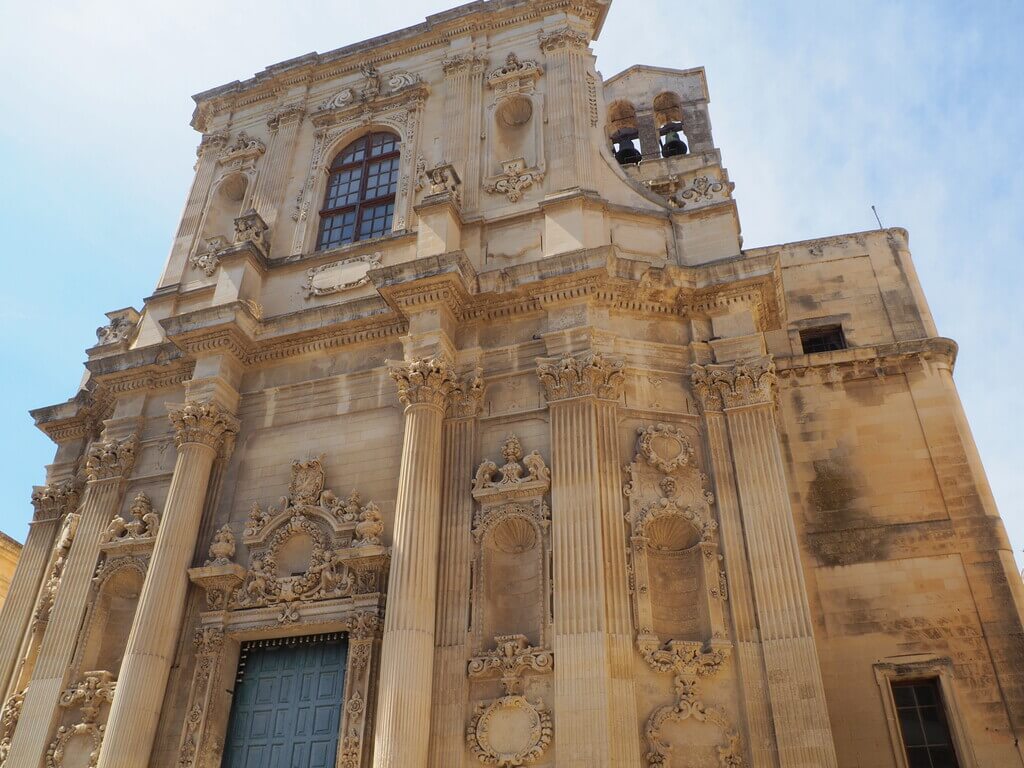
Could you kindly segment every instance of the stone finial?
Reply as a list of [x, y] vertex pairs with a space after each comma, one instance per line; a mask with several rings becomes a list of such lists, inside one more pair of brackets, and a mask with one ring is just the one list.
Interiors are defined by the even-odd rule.
[[389, 367], [389, 373], [398, 387], [400, 401], [405, 405], [427, 404], [445, 408], [451, 396], [459, 387], [459, 383], [455, 375], [450, 362], [443, 358], [436, 357], [429, 359], [422, 359]]
[[187, 444], [201, 444], [218, 451], [223, 442], [237, 434], [240, 425], [235, 417], [214, 403], [205, 403], [190, 402], [171, 408], [169, 415], [170, 420], [175, 429], [175, 443], [180, 448]]
[[362, 510], [359, 515], [359, 521], [355, 527], [355, 536], [352, 546], [356, 547], [367, 546], [380, 546], [382, 542], [380, 536], [383, 532], [384, 528], [382, 515], [378, 506], [370, 501]]
[[610, 358], [600, 353], [588, 353], [581, 356], [566, 355], [560, 358], [539, 359], [537, 373], [544, 387], [548, 401], [552, 402], [577, 397], [590, 396], [614, 401], [621, 397], [625, 383], [624, 364], [622, 360]]
[[693, 389], [704, 412], [715, 412], [742, 406], [771, 403], [777, 378], [774, 364], [770, 356], [750, 361], [741, 361], [733, 365], [692, 365], [691, 381]]
[[226, 565], [231, 563], [236, 551], [235, 537], [229, 525], [225, 524], [215, 534], [209, 549], [208, 554], [209, 559], [205, 563], [206, 566], [215, 565]]
[[77, 508], [80, 498], [79, 486], [74, 481], [70, 479], [36, 488], [32, 494], [32, 503], [35, 510], [34, 521], [57, 519], [73, 511]]
[[87, 451], [86, 468], [86, 474], [90, 482], [112, 479], [121, 479], [127, 477], [134, 465], [139, 441], [137, 435], [133, 434], [123, 440], [110, 439], [94, 442]]

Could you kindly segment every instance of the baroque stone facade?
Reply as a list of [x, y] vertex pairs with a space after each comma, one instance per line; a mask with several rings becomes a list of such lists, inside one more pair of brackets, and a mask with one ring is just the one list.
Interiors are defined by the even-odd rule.
[[[7, 768], [214, 768], [258, 749], [291, 749], [289, 767], [466, 768], [477, 765], [561, 768], [804, 768], [913, 765], [1024, 766], [1024, 590], [952, 380], [956, 343], [939, 336], [914, 271], [905, 230], [887, 229], [769, 247], [743, 248], [733, 187], [712, 134], [704, 71], [635, 66], [605, 81], [588, 46], [600, 33], [610, 0], [493, 0], [459, 7], [406, 30], [334, 51], [301, 57], [197, 96], [193, 125], [201, 133], [195, 177], [164, 271], [142, 308], [111, 311], [87, 357], [88, 383], [68, 401], [32, 412], [57, 447], [0, 620], [0, 766]], [[274, 743], [257, 726], [247, 680], [276, 687]], [[311, 665], [313, 683], [290, 686], [264, 662], [278, 652]], [[328, 690], [308, 740], [301, 713], [319, 689]], [[919, 744], [913, 716], [939, 725]]]

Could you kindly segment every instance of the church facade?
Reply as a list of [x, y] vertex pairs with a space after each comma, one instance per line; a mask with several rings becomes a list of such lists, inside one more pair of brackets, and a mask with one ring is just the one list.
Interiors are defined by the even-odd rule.
[[201, 135], [193, 184], [164, 270], [142, 307], [111, 311], [86, 359], [87, 381], [70, 400], [32, 412], [56, 448], [0, 621], [0, 764], [6, 768], [469, 768], [476, 765], [575, 768], [1024, 766], [1024, 588], [953, 383], [956, 343], [939, 335], [914, 270], [906, 231], [895, 228], [744, 249], [732, 184], [713, 136], [704, 70], [637, 66], [604, 80], [588, 46], [600, 33], [610, 0], [493, 0], [460, 6], [416, 26], [325, 54], [308, 54], [197, 96], [193, 125]]

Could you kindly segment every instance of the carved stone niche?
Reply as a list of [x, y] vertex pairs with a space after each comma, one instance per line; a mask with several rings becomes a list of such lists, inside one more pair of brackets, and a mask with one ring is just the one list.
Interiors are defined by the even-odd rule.
[[257, 503], [252, 506], [242, 539], [249, 551], [249, 564], [245, 569], [235, 562], [235, 536], [228, 525], [216, 533], [206, 565], [189, 570], [190, 578], [207, 592], [208, 607], [213, 610], [252, 610], [277, 611], [280, 624], [297, 622], [305, 604], [384, 593], [389, 556], [380, 538], [384, 528], [380, 509], [372, 501], [364, 505], [355, 490], [344, 501], [326, 488], [322, 456], [305, 461], [293, 461], [289, 494], [265, 511]]
[[543, 130], [544, 100], [543, 94], [537, 92], [536, 85], [544, 71], [536, 61], [519, 59], [514, 53], [510, 53], [504, 65], [492, 71], [486, 79], [493, 96], [488, 108], [485, 136], [485, 153], [487, 172], [484, 188], [488, 193], [504, 195], [512, 204], [521, 199], [526, 190], [542, 182], [546, 172]]
[[[485, 459], [477, 471], [471, 493], [480, 506], [473, 520], [473, 535], [476, 545], [473, 566], [472, 631], [478, 655], [469, 662], [468, 673], [470, 680], [501, 679], [505, 695], [479, 703], [467, 730], [467, 744], [480, 763], [501, 766], [519, 766], [540, 761], [552, 740], [552, 717], [542, 700], [530, 701], [521, 690], [524, 674], [549, 674], [553, 668], [553, 654], [546, 648], [551, 619], [548, 608], [550, 591], [550, 511], [544, 500], [550, 489], [551, 474], [539, 452], [524, 455], [520, 440], [511, 434], [502, 445], [503, 465]], [[484, 652], [484, 644], [489, 645], [493, 637], [494, 647]]]
[[[649, 717], [645, 731], [648, 747], [645, 763], [652, 768], [670, 768], [673, 741], [697, 745], [710, 739], [703, 750], [725, 768], [743, 765], [743, 751], [739, 738], [724, 711], [703, 704], [699, 680], [716, 675], [730, 654], [724, 603], [728, 595], [718, 547], [717, 524], [711, 510], [714, 498], [707, 489], [708, 479], [695, 462], [695, 451], [687, 437], [675, 426], [658, 424], [639, 428], [635, 457], [625, 468], [628, 480], [623, 490], [629, 501], [626, 519], [630, 528], [631, 593], [638, 628], [637, 649], [652, 670], [673, 675], [674, 702], [658, 708]], [[684, 737], [669, 739], [668, 728], [687, 731]], [[707, 725], [716, 726], [719, 733], [707, 733]]]

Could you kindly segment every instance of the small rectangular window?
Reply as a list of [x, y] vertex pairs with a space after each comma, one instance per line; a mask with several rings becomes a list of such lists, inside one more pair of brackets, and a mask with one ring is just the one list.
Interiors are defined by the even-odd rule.
[[909, 768], [959, 768], [937, 678], [922, 680], [892, 682], [892, 692], [897, 714], [901, 736]]
[[832, 325], [800, 330], [800, 337], [804, 354], [841, 350], [847, 348], [845, 337], [841, 325]]

